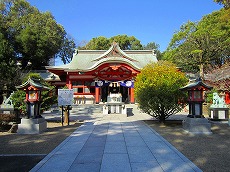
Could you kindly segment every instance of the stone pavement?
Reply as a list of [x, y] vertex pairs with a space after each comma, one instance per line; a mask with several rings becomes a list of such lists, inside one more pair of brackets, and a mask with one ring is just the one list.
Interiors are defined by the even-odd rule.
[[[129, 115], [115, 114], [103, 115], [99, 112], [92, 112], [91, 116], [87, 119], [85, 123], [74, 132], [65, 140], [42, 160], [30, 171], [34, 172], [36, 171], [43, 172], [52, 171], [59, 172], [57, 171], [64, 172], [66, 171], [71, 172], [121, 172], [139, 172], [154, 171], [158, 172], [163, 171], [170, 171], [168, 172], [177, 171], [179, 172], [202, 171], [196, 166], [168, 142], [155, 131], [140, 120], [152, 119], [146, 114], [140, 112], [135, 105], [128, 105]], [[85, 113], [89, 113], [88, 109]], [[83, 118], [84, 114], [80, 116]]]

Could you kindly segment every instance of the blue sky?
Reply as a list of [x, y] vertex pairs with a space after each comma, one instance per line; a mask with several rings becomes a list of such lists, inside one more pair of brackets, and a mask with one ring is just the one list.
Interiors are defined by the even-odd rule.
[[83, 41], [88, 41], [95, 37], [102, 36], [109, 38], [121, 34], [125, 34], [129, 36], [135, 36], [144, 45], [150, 42], [155, 42], [160, 45], [160, 50], [164, 51], [167, 47], [175, 31], [179, 30], [180, 26], [188, 21], [199, 21], [203, 16], [220, 9], [222, 7], [212, 1], [214, 0], [113, 0], [115, 1], [109, 0], [26, 0], [32, 5], [37, 7], [41, 12], [50, 11], [54, 16], [56, 21], [63, 26], [68, 34], [73, 37], [77, 44]]

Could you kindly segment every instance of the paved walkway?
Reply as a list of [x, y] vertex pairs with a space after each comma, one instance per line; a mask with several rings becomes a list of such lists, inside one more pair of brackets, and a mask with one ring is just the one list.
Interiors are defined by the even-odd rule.
[[143, 122], [140, 120], [150, 119], [151, 117], [138, 111], [134, 105], [128, 109], [133, 111], [129, 112], [129, 116], [118, 114], [103, 115], [100, 113], [92, 113], [91, 118], [89, 118], [85, 124], [80, 127], [34, 167], [31, 171], [48, 172], [46, 171], [65, 172], [65, 171], [72, 172], [125, 172], [145, 172], [154, 171], [158, 172], [165, 171], [181, 171], [187, 172], [194, 171], [202, 171], [183, 155], [174, 147], [164, 139], [155, 131], [149, 127]]

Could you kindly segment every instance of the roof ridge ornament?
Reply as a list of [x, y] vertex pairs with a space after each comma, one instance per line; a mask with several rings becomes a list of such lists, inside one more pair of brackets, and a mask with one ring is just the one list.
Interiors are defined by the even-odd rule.
[[117, 58], [119, 57], [124, 58], [131, 61], [134, 61], [139, 62], [128, 55], [122, 50], [120, 48], [118, 43], [114, 42], [113, 42], [110, 48], [106, 52], [95, 59], [91, 61], [99, 61], [103, 59], [104, 58]]
[[113, 45], [116, 46], [118, 45], [119, 47], [119, 43], [118, 43], [114, 41], [113, 40], [112, 47]]

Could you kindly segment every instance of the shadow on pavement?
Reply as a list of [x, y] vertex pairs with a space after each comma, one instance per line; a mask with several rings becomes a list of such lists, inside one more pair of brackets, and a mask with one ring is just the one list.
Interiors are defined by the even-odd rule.
[[45, 157], [45, 155], [41, 156], [39, 155], [35, 155], [37, 156], [0, 156], [0, 163], [1, 165], [0, 172], [13, 172], [11, 171], [24, 172], [29, 171], [31, 169], [40, 161]]

